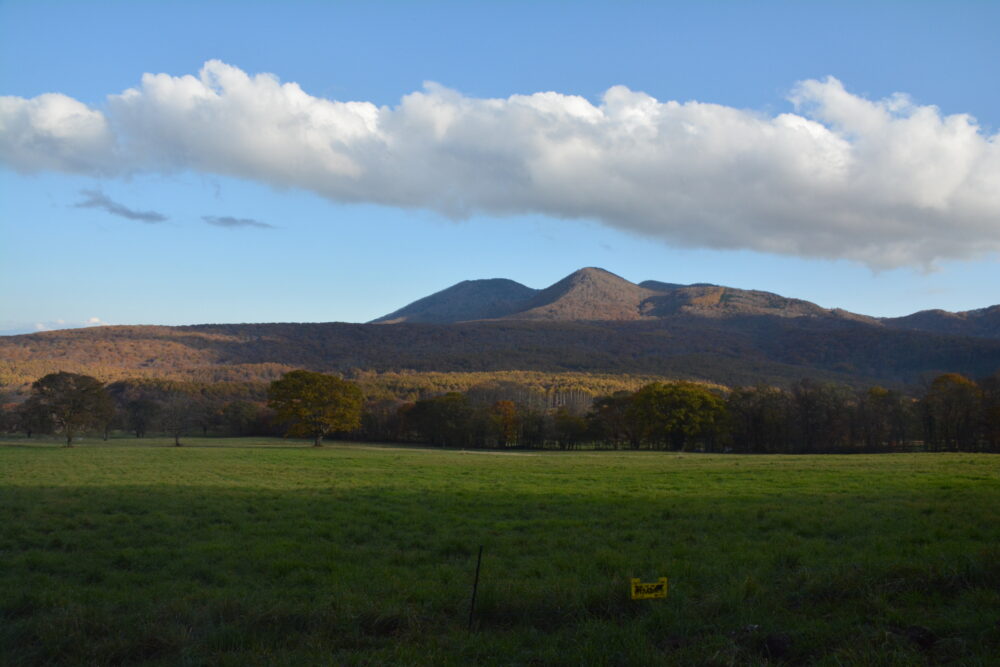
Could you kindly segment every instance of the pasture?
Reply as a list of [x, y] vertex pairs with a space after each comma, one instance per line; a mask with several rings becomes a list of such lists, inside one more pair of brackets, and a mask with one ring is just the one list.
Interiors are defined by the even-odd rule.
[[[68, 450], [55, 441], [0, 440], [0, 661], [12, 665], [75, 664], [455, 664], [993, 664], [1000, 653], [1000, 456], [969, 454], [751, 456], [645, 452], [459, 452], [334, 443], [318, 450], [303, 442], [261, 439], [189, 439], [178, 449], [165, 439], [86, 441]], [[665, 600], [632, 601], [627, 593], [630, 578], [652, 579], [669, 576], [670, 592]], [[478, 546], [485, 548], [473, 631], [466, 628]]]

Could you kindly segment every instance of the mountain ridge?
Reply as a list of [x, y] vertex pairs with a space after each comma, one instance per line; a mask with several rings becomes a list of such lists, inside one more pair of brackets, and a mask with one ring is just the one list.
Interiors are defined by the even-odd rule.
[[745, 289], [706, 283], [682, 284], [650, 280], [634, 283], [606, 270], [587, 266], [544, 288], [534, 289], [508, 279], [464, 281], [411, 303], [394, 312], [371, 321], [384, 324], [413, 323], [452, 324], [462, 322], [498, 320], [565, 321], [632, 321], [656, 319], [679, 314], [711, 318], [764, 315], [786, 318], [805, 317], [859, 322], [889, 328], [953, 335], [1000, 338], [1000, 305], [962, 312], [927, 310], [900, 317], [875, 317], [851, 312], [841, 308], [825, 308], [811, 302], [760, 290]]
[[900, 318], [875, 318], [766, 292], [708, 284], [682, 285], [652, 281], [636, 284], [601, 269], [588, 266], [539, 291], [507, 279], [468, 280], [414, 302], [372, 323], [292, 323], [167, 326], [107, 326], [0, 337], [0, 386], [23, 388], [46, 373], [62, 370], [92, 374], [104, 380], [138, 377], [222, 382], [267, 382], [294, 368], [349, 374], [356, 371], [471, 372], [525, 371], [645, 374], [731, 385], [766, 383], [785, 385], [804, 377], [860, 385], [913, 386], [948, 371], [979, 378], [1000, 370], [1000, 305], [964, 312], [924, 311]]

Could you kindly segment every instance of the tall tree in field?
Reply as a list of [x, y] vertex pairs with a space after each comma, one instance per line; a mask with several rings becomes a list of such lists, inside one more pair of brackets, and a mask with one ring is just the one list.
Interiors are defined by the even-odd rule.
[[193, 397], [178, 393], [165, 398], [160, 404], [159, 410], [160, 424], [163, 430], [167, 432], [174, 440], [174, 446], [182, 446], [181, 437], [187, 434], [196, 421], [196, 412], [200, 406]]
[[363, 402], [362, 391], [353, 383], [331, 375], [297, 369], [285, 374], [282, 378], [271, 383], [268, 393], [268, 406], [275, 410], [277, 420], [288, 425], [287, 434], [295, 436], [313, 438], [315, 447], [321, 446], [324, 436], [332, 432], [353, 430], [359, 427]]
[[90, 376], [65, 372], [48, 374], [32, 384], [32, 396], [27, 401], [29, 409], [37, 414], [45, 414], [57, 431], [61, 431], [66, 436], [66, 446], [70, 447], [74, 438], [79, 431], [96, 424], [100, 424], [107, 420], [114, 409], [112, 401], [101, 382]]
[[125, 404], [124, 408], [125, 414], [125, 421], [127, 428], [134, 432], [137, 438], [141, 438], [145, 436], [147, 431], [155, 421], [158, 416], [160, 408], [159, 404], [150, 398], [140, 397]]

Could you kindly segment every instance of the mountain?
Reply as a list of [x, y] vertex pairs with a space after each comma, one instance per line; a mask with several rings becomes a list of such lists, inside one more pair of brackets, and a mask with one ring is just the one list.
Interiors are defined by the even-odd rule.
[[636, 284], [600, 268], [588, 267], [575, 272], [545, 289], [534, 290], [513, 281], [499, 279], [466, 281], [414, 302], [401, 309], [372, 321], [377, 323], [423, 322], [430, 323], [451, 323], [480, 320], [586, 321], [636, 321], [681, 314], [709, 317], [724, 317], [754, 315], [771, 315], [779, 317], [818, 317], [878, 323], [877, 319], [837, 309], [826, 309], [812, 303], [767, 292], [739, 289], [703, 283], [685, 285], [649, 280]]
[[[690, 285], [677, 287], [659, 294], [648, 301], [646, 315], [660, 317], [672, 314], [686, 314], [707, 317], [721, 317], [755, 315], [765, 315], [787, 318], [805, 317], [845, 319], [875, 323], [875, 319], [838, 309], [826, 309], [807, 301], [785, 297], [764, 291], [747, 290], [711, 285]], [[646, 281], [641, 285], [646, 285], [653, 281]]]
[[642, 319], [643, 303], [657, 292], [639, 286], [603, 269], [590, 267], [579, 270], [545, 289], [538, 291], [519, 311], [506, 315], [505, 319], [557, 321], [598, 320], [628, 321]]
[[402, 323], [393, 325], [332, 323], [234, 324], [173, 327], [109, 326], [0, 337], [0, 386], [21, 387], [44, 374], [61, 370], [91, 374], [105, 381], [133, 377], [200, 381], [269, 381], [294, 368], [343, 373], [366, 371], [458, 372], [531, 371], [652, 375], [736, 385], [763, 383], [787, 385], [803, 376], [860, 386], [906, 386], [944, 372], [956, 372], [977, 378], [1000, 370], [1000, 340], [895, 329], [846, 319], [757, 315], [702, 317], [683, 313], [629, 321], [600, 320], [586, 321], [493, 320], [448, 324]]
[[538, 292], [515, 281], [504, 279], [487, 279], [483, 280], [468, 280], [418, 300], [396, 311], [372, 321], [376, 323], [394, 324], [404, 322], [429, 323], [447, 323], [461, 321], [495, 319], [517, 312]]
[[989, 338], [1000, 338], [1000, 304], [985, 308], [960, 312], [950, 312], [942, 310], [928, 310], [897, 318], [882, 318], [881, 320], [885, 325], [895, 328], [936, 333]]
[[464, 281], [408, 305], [385, 316], [375, 319], [371, 323], [396, 324], [404, 322], [417, 323], [452, 323], [468, 321], [506, 319], [562, 321], [583, 320], [613, 320], [620, 321], [641, 319], [642, 302], [658, 292], [634, 284], [616, 275], [602, 269], [590, 267], [579, 270], [545, 289], [536, 290], [511, 280], [497, 279]]
[[215, 382], [267, 382], [294, 368], [345, 373], [358, 371], [467, 372], [528, 371], [652, 375], [736, 385], [765, 382], [784, 386], [804, 376], [856, 385], [906, 386], [948, 371], [979, 378], [1000, 370], [1000, 306], [958, 313], [927, 311], [900, 318], [872, 318], [766, 292], [706, 284], [682, 285], [652, 281], [636, 284], [601, 269], [586, 267], [539, 291], [506, 279], [466, 281], [419, 300], [369, 324], [228, 324], [175, 327], [109, 326], [0, 337], [0, 387], [19, 387], [57, 369], [85, 373], [107, 380], [136, 377]]

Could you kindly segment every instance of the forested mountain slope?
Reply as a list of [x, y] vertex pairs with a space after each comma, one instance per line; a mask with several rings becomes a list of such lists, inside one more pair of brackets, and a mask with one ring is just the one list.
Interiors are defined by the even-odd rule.
[[126, 377], [187, 377], [201, 381], [273, 379], [292, 367], [341, 372], [351, 370], [482, 371], [522, 370], [649, 374], [703, 380], [722, 384], [787, 383], [807, 375], [861, 385], [875, 383], [897, 385], [916, 382], [935, 373], [951, 371], [978, 377], [1000, 369], [1000, 341], [895, 329], [846, 319], [745, 315], [715, 318], [680, 313], [648, 320], [626, 321], [493, 321], [452, 324], [240, 324], [175, 327], [113, 326], [0, 337], [0, 384], [19, 384], [56, 370], [86, 372], [107, 379]]
[[978, 378], [1000, 370], [1000, 305], [963, 313], [928, 311], [900, 318], [873, 318], [767, 292], [705, 284], [681, 285], [652, 281], [636, 284], [601, 269], [586, 267], [540, 291], [506, 279], [466, 281], [419, 300], [369, 324], [233, 324], [174, 327], [113, 326], [0, 337], [0, 385], [22, 385], [55, 370], [86, 372], [108, 380], [129, 377], [187, 379], [199, 381], [268, 381], [293, 368], [340, 372], [374, 371], [467, 372], [521, 371], [646, 374], [735, 385], [759, 383], [787, 384], [802, 377], [824, 378], [859, 385], [882, 384], [896, 386], [915, 383], [940, 372], [958, 372]]
[[992, 338], [1000, 338], [1000, 304], [985, 308], [959, 312], [952, 312], [941, 310], [928, 310], [897, 318], [884, 318], [880, 320], [889, 327], [937, 333]]

